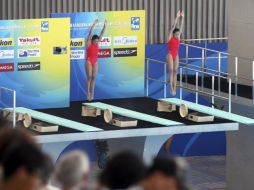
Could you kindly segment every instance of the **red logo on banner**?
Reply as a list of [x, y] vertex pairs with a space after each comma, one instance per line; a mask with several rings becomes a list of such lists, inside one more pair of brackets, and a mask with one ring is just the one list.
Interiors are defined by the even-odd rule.
[[104, 38], [99, 42], [109, 43], [112, 41], [107, 37], [106, 39], [106, 37]]
[[100, 49], [98, 53], [98, 58], [107, 58], [111, 57], [111, 49]]
[[31, 42], [31, 43], [34, 42], [40, 42], [40, 39], [37, 37], [29, 37], [25, 38], [19, 38], [19, 41], [24, 43]]
[[14, 70], [14, 63], [3, 63], [5, 64], [0, 64], [0, 72], [13, 72]]
[[101, 41], [99, 42], [99, 46], [111, 46], [111, 37], [102, 37]]

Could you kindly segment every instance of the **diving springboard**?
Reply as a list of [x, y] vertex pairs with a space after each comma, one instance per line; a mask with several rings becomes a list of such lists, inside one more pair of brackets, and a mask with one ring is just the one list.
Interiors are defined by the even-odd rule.
[[82, 104], [91, 107], [92, 107], [103, 110], [110, 109], [113, 113], [121, 115], [127, 117], [145, 121], [162, 125], [166, 126], [179, 125], [183, 125], [183, 123], [178, 122], [161, 118], [154, 116], [138, 112], [123, 108], [99, 102], [94, 102], [90, 103], [84, 103]]
[[159, 99], [162, 101], [180, 106], [181, 104], [185, 104], [189, 109], [204, 113], [210, 115], [229, 120], [248, 125], [253, 125], [254, 123], [254, 119], [253, 119], [235, 114], [217, 109], [202, 105], [191, 102], [185, 100], [181, 100], [176, 98], [168, 98], [164, 99]]
[[[29, 114], [32, 118], [37, 119], [42, 121], [51, 123], [70, 128], [85, 132], [102, 131], [103, 131], [102, 129], [98, 128], [88, 125], [70, 120], [59, 117], [33, 110], [22, 107], [16, 107], [16, 113], [25, 114]], [[11, 111], [13, 110], [11, 109], [10, 109]], [[9, 110], [8, 107], [7, 109]]]

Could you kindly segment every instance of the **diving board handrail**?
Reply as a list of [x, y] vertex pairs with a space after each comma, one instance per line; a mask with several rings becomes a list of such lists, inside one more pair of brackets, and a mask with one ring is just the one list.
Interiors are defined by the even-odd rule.
[[[179, 68], [187, 69], [191, 71], [199, 72], [200, 73], [204, 73], [210, 75], [211, 75], [225, 79], [227, 79], [228, 81], [229, 77], [227, 77], [219, 75], [212, 73], [211, 73], [204, 71], [197, 70], [197, 69], [190, 68], [188, 67], [192, 65], [189, 65], [185, 66], [179, 65]], [[167, 64], [168, 63], [159, 60], [148, 58], [146, 58], [146, 60], [155, 62], [163, 64]], [[183, 62], [179, 62], [180, 64], [184, 64]], [[213, 71], [214, 71], [216, 70], [211, 70]], [[208, 69], [210, 70], [212, 69]]]
[[[219, 78], [219, 77], [225, 79], [230, 79], [227, 77], [223, 76], [211, 73], [205, 71], [201, 71], [196, 69], [190, 68], [187, 66], [183, 66], [179, 65], [179, 68], [181, 68], [196, 72], [201, 73], [203, 73], [209, 75], [215, 76]], [[179, 63], [181, 63], [180, 61]]]
[[[220, 73], [226, 75], [234, 77], [237, 75], [226, 72], [220, 71]], [[243, 79], [247, 81], [252, 81], [252, 79], [247, 78], [243, 76], [239, 76], [239, 74], [237, 78], [239, 79]], [[189, 64], [188, 65], [188, 66], [202, 69], [202, 67], [197, 65]], [[218, 72], [218, 70], [215, 70], [210, 68], [206, 68], [204, 69], [210, 71], [214, 72]], [[188, 60], [202, 60], [202, 58], [188, 58]], [[215, 59], [220, 57], [206, 57], [206, 59]], [[186, 58], [180, 58], [179, 60], [181, 61], [182, 60], [186, 60]], [[221, 57], [221, 59], [227, 58], [229, 57]], [[187, 63], [181, 62], [182, 64], [186, 64]]]
[[198, 41], [206, 41], [204, 42], [211, 41], [226, 40], [228, 40], [228, 37], [219, 37], [217, 38], [201, 38], [187, 39], [181, 39], [181, 41], [189, 42]]
[[[203, 71], [217, 72], [219, 76], [222, 75], [226, 75], [233, 80], [234, 80], [235, 94], [234, 92], [235, 100], [238, 96], [238, 83], [239, 79], [250, 82], [252, 85], [252, 101], [254, 105], [254, 60], [238, 56], [233, 55], [229, 53], [210, 49], [207, 48], [207, 45], [204, 47], [197, 46], [189, 44], [181, 43], [185, 48], [186, 53], [185, 58], [178, 59], [184, 61], [185, 59], [185, 63], [181, 63], [187, 66], [189, 66], [199, 68]], [[239, 71], [239, 60], [246, 60], [250, 62], [252, 66], [252, 77], [251, 79], [239, 74], [238, 69]], [[226, 58], [222, 55], [226, 55], [228, 57], [233, 57], [234, 59], [233, 63], [234, 65], [234, 73], [223, 72], [221, 68], [222, 62], [221, 64], [221, 60]], [[201, 66], [198, 66], [190, 64], [189, 65], [189, 61], [194, 59], [189, 57], [189, 48], [193, 48], [200, 49], [202, 52], [202, 56], [199, 58], [194, 57], [199, 60], [201, 60]], [[218, 69], [216, 70], [207, 68], [206, 65], [207, 60], [211, 58], [207, 56], [207, 51], [212, 51], [210, 52], [218, 53], [218, 63], [217, 61]], [[204, 82], [205, 76], [203, 76], [207, 73], [202, 72], [201, 79], [201, 86], [203, 90], [204, 88]], [[220, 95], [221, 91], [221, 77], [219, 77], [218, 80], [218, 92]], [[186, 86], [188, 83], [188, 71], [186, 68], [185, 73], [185, 80]], [[209, 39], [198, 39], [205, 41]], [[191, 41], [191, 39], [188, 40]], [[216, 58], [215, 56], [214, 59]]]
[[[146, 58], [146, 59], [150, 59], [149, 60], [163, 64], [165, 64], [167, 63], [159, 60], [158, 60], [150, 58]], [[203, 68], [197, 65], [188, 64], [186, 67], [192, 67], [200, 69], [201, 69]], [[225, 72], [221, 71], [220, 73], [225, 75], [234, 77], [236, 75], [232, 74]], [[252, 79], [249, 79], [245, 77], [239, 76], [238, 75], [238, 79], [243, 79], [248, 81], [252, 81]], [[217, 72], [219, 71], [209, 68], [205, 68], [206, 71]], [[180, 64], [185, 65], [185, 63], [180, 61], [179, 62]], [[205, 74], [213, 74], [211, 73], [205, 72], [207, 73]]]
[[[12, 105], [13, 109], [12, 107], [13, 115], [13, 126], [15, 129], [16, 125], [16, 91], [12, 89], [6, 87], [0, 86], [0, 90], [3, 90], [8, 91], [13, 93], [13, 101], [12, 99], [13, 107]], [[1, 98], [1, 92], [0, 95], [0, 101], [2, 101]]]
[[205, 50], [216, 53], [220, 53], [226, 55], [232, 55], [226, 52], [223, 52], [216, 50], [211, 49], [203, 47], [192, 45], [184, 43], [181, 43], [181, 45], [194, 48], [198, 49]]
[[[194, 41], [205, 41], [205, 47], [202, 47], [189, 44], [185, 43], [181, 43], [181, 45], [185, 46], [185, 61], [186, 67], [189, 63], [189, 60], [193, 59], [189, 57], [189, 48], [193, 48], [201, 50], [202, 54], [201, 58], [200, 58], [202, 65], [201, 67], [203, 71], [207, 70], [206, 64], [209, 57], [207, 57], [207, 52], [211, 52], [219, 54], [217, 60], [218, 58], [217, 66], [218, 64], [218, 69], [217, 71], [220, 76], [220, 74], [224, 74], [226, 73], [222, 73], [221, 68], [221, 60], [224, 59], [224, 55], [228, 57], [232, 57], [234, 61], [233, 60], [234, 68], [234, 73], [231, 74], [227, 72], [226, 75], [231, 76], [232, 80], [233, 78], [235, 82], [235, 98], [239, 97], [238, 96], [238, 79], [243, 79], [252, 83], [252, 89], [253, 93], [252, 94], [252, 100], [254, 105], [254, 73], [253, 71], [252, 74], [252, 78], [250, 79], [245, 77], [241, 75], [239, 75], [238, 68], [238, 62], [242, 60], [248, 61], [251, 66], [252, 66], [254, 72], [254, 61], [254, 60], [244, 57], [234, 55], [227, 52], [225, 52], [214, 50], [207, 48], [207, 41], [212, 40], [216, 40], [216, 38], [214, 39], [210, 38], [212, 39], [194, 39]], [[220, 94], [221, 88], [220, 77], [219, 79], [218, 77], [218, 91]], [[202, 73], [202, 79], [201, 84], [203, 90], [204, 87], [204, 73]], [[188, 81], [187, 74], [188, 76], [188, 70], [186, 70], [185, 73], [185, 78], [186, 78], [185, 82], [187, 85]], [[186, 41], [191, 41], [191, 39], [190, 39]], [[187, 40], [182, 40], [183, 42]]]
[[[183, 66], [180, 65], [179, 67], [180, 71], [180, 85], [178, 85], [180, 88], [180, 99], [182, 99], [182, 91], [183, 89], [190, 90], [190, 88], [182, 86], [182, 79], [183, 69], [188, 70], [194, 71], [195, 73], [195, 90], [191, 90], [195, 92], [195, 102], [198, 103], [198, 94], [200, 91], [203, 95], [204, 94], [211, 96], [212, 101], [212, 105], [214, 105], [214, 99], [215, 97], [228, 100], [228, 111], [231, 112], [231, 93], [232, 87], [231, 89], [232, 83], [232, 79], [230, 78], [219, 75], [214, 74], [203, 71], [193, 69]], [[168, 83], [166, 79], [166, 69], [165, 65], [168, 63], [159, 60], [148, 58], [146, 58], [146, 96], [149, 96], [149, 80], [157, 81], [159, 82], [163, 82], [164, 92], [164, 98], [166, 98], [166, 86]], [[150, 61], [156, 62], [157, 63], [164, 64], [164, 81], [160, 81], [157, 79], [156, 79], [149, 77], [149, 65]], [[214, 78], [215, 76], [219, 78], [223, 78], [227, 80], [228, 80], [228, 88], [229, 94], [228, 92], [228, 97], [224, 97], [219, 95], [215, 95], [214, 90], [214, 83], [215, 79]], [[204, 73], [208, 74], [212, 76], [212, 93], [204, 92], [203, 87], [201, 92], [198, 87], [199, 86], [198, 81], [198, 73]]]
[[[188, 58], [188, 60], [200, 60], [203, 58], [199, 57], [190, 57], [192, 58]], [[218, 59], [218, 57], [216, 56], [208, 56], [210, 57], [206, 57], [206, 59]], [[221, 59], [226, 59], [229, 57], [227, 56], [222, 56]], [[179, 60], [186, 60], [186, 58], [179, 58]]]
[[[181, 43], [181, 45], [190, 47], [198, 49], [206, 49], [208, 51], [216, 53], [221, 53], [228, 56], [237, 57], [241, 59], [249, 61], [253, 61], [252, 59], [248, 58], [235, 55], [232, 54], [227, 52], [222, 52], [220, 51], [207, 48], [207, 44], [205, 42], [205, 47], [195, 46], [197, 45], [192, 45], [185, 43]], [[217, 40], [222, 40], [227, 38], [212, 38], [210, 39], [188, 39], [184, 40], [186, 39], [181, 40], [181, 42], [199, 41], [211, 41], [212, 39]]]
[[[160, 82], [164, 84], [166, 82], [163, 80], [161, 80], [148, 77], [149, 80], [151, 81]], [[196, 90], [194, 90], [191, 88], [186, 87], [186, 86], [177, 85], [177, 87], [180, 87], [181, 86], [182, 89], [184, 89], [195, 92]], [[228, 98], [226, 97], [215, 94], [213, 96], [220, 99], [228, 100]], [[211, 95], [207, 92], [203, 91], [200, 90], [197, 90], [197, 92], [201, 94], [207, 95]], [[211, 80], [214, 80], [214, 76], [213, 79]], [[182, 95], [182, 93], [179, 94]], [[214, 102], [213, 100], [212, 102]]]

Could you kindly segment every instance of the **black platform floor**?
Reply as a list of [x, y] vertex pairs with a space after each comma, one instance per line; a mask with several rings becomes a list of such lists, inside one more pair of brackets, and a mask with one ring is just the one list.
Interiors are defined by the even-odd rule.
[[[171, 120], [180, 122], [186, 125], [198, 125], [207, 124], [224, 123], [228, 123], [232, 121], [216, 118], [215, 118], [214, 122], [198, 123], [187, 120], [180, 117], [178, 111], [169, 113], [163, 112], [156, 112], [157, 106], [157, 100], [149, 98], [143, 97], [138, 98], [134, 98], [114, 99], [100, 100], [96, 100], [97, 102], [101, 102], [120, 107], [147, 114]], [[121, 130], [128, 129], [145, 128], [164, 127], [168, 127], [153, 123], [140, 120], [138, 120], [138, 127], [123, 128], [117, 127], [113, 125], [105, 123], [103, 115], [99, 116], [95, 118], [91, 117], [81, 117], [81, 108], [83, 101], [70, 102], [70, 107], [64, 108], [58, 108], [38, 110], [45, 113], [57, 116], [71, 120], [89, 125], [106, 130]], [[67, 133], [80, 132], [80, 131], [64, 127], [60, 127], [58, 134]], [[45, 133], [48, 134], [56, 134], [54, 133]]]

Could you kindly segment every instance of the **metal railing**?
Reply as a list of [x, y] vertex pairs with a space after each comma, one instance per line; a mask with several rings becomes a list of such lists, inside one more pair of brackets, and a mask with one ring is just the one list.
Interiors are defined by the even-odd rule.
[[[219, 51], [207, 48], [207, 43], [205, 43], [205, 47], [203, 47], [182, 43], [180, 44], [184, 46], [185, 46], [185, 58], [181, 58], [178, 60], [183, 61], [185, 61], [185, 65], [188, 66], [190, 65], [192, 67], [199, 68], [203, 71], [206, 71], [217, 72], [219, 76], [224, 75], [224, 76], [228, 76], [229, 78], [234, 79], [235, 93], [235, 98], [239, 97], [238, 96], [238, 83], [239, 79], [246, 80], [244, 81], [249, 81], [252, 85], [252, 100], [254, 105], [254, 60], [233, 55], [229, 53]], [[247, 61], [252, 65], [253, 72], [252, 73], [252, 78], [247, 78], [244, 76], [240, 76], [238, 72], [239, 68], [239, 59]], [[221, 67], [221, 63], [222, 59], [225, 59], [230, 57], [232, 57], [234, 61], [234, 66], [235, 70], [234, 74], [231, 74], [227, 72], [222, 72]], [[202, 54], [201, 57], [190, 58], [189, 55], [189, 49], [191, 48], [200, 49]], [[207, 68], [206, 64], [208, 59], [217, 59], [217, 62], [218, 70], [215, 70]], [[206, 41], [221, 40], [227, 40], [227, 38], [208, 38], [204, 39], [193, 39], [181, 40], [185, 42], [188, 41], [203, 41], [208, 42]], [[201, 67], [189, 64], [189, 60], [201, 60]], [[218, 80], [218, 92], [220, 95], [221, 89], [221, 77], [219, 77]], [[209, 57], [207, 56], [207, 52], [211, 52], [219, 54], [217, 58], [217, 56]], [[202, 91], [204, 87], [204, 72], [202, 72], [201, 79], [202, 77], [201, 81]], [[185, 73], [185, 78], [186, 86], [188, 83], [188, 70], [186, 70]]]
[[[238, 84], [239, 80], [246, 81], [252, 85], [252, 101], [254, 105], [254, 60], [249, 59], [238, 56], [236, 56], [226, 52], [223, 52], [207, 48], [207, 42], [216, 41], [224, 41], [228, 39], [227, 37], [222, 37], [224, 38], [215, 38], [193, 39], [184, 39], [180, 41], [185, 42], [193, 42], [197, 41], [199, 42], [204, 41], [205, 47], [202, 47], [189, 44], [181, 43], [181, 45], [185, 46], [185, 58], [181, 58], [178, 60], [183, 61], [184, 61], [184, 63], [180, 62], [186, 66], [191, 67], [205, 71], [214, 72], [221, 76], [221, 75], [226, 76], [234, 80], [235, 98], [236, 100], [238, 96]], [[244, 76], [239, 75], [239, 62], [243, 62], [241, 61], [248, 61], [252, 66], [252, 70], [253, 70], [251, 79]], [[229, 64], [234, 64], [234, 73], [223, 72], [221, 67], [222, 65], [222, 59], [230, 58], [231, 57], [232, 57], [231, 62], [230, 60]], [[207, 67], [207, 63], [206, 65], [208, 59], [217, 59], [217, 65], [218, 69], [216, 70], [208, 68]], [[189, 56], [189, 52], [190, 48], [200, 49], [201, 53], [201, 57], [196, 57], [192, 58]], [[198, 66], [190, 64], [189, 63], [190, 60], [201, 60], [201, 66]], [[201, 83], [202, 91], [204, 88], [204, 80], [205, 74], [203, 71], [201, 74]], [[220, 95], [221, 91], [221, 78], [219, 77], [217, 83], [218, 81], [218, 92]], [[185, 70], [185, 82], [187, 86], [188, 84], [188, 70]], [[218, 56], [207, 56], [207, 52], [210, 52], [218, 54]]]
[[194, 42], [198, 41], [199, 42], [204, 41], [204, 42], [219, 41], [227, 41], [228, 39], [228, 37], [220, 37], [218, 38], [204, 38], [190, 39], [183, 39], [180, 41], [189, 42]]
[[[182, 99], [183, 89], [195, 92], [195, 102], [198, 103], [198, 97], [199, 93], [211, 96], [212, 107], [214, 107], [215, 98], [219, 98], [221, 99], [228, 100], [228, 111], [231, 112], [232, 96], [232, 78], [235, 82], [235, 98], [239, 97], [238, 96], [238, 80], [241, 79], [248, 81], [252, 83], [252, 101], [254, 105], [254, 60], [233, 55], [229, 53], [219, 51], [207, 48], [207, 43], [205, 43], [205, 47], [196, 46], [189, 44], [181, 43], [181, 45], [185, 46], [185, 58], [180, 58], [179, 63], [180, 81], [178, 86], [180, 89], [179, 98]], [[167, 80], [167, 63], [165, 62], [149, 58], [146, 58], [146, 95], [149, 96], [149, 80], [155, 81], [163, 83], [164, 98], [166, 98]], [[164, 64], [163, 80], [156, 79], [149, 77], [149, 66], [150, 62]], [[238, 72], [239, 68], [239, 59], [247, 61], [251, 63], [252, 67], [252, 78], [250, 79], [244, 76], [240, 76]], [[232, 56], [235, 70], [236, 71], [232, 74], [222, 71], [222, 59], [226, 59]], [[211, 93], [204, 91], [204, 79], [205, 75], [210, 75], [212, 79]], [[188, 71], [195, 72], [195, 89], [191, 88], [188, 88]], [[228, 82], [228, 96], [221, 96], [221, 79], [226, 79]], [[201, 49], [201, 57], [189, 58], [189, 49], [192, 48]], [[217, 59], [217, 70], [208, 68], [206, 66], [206, 61], [209, 59]], [[208, 39], [197, 39], [181, 40], [184, 41], [200, 41], [223, 40], [227, 40], [227, 38], [212, 38]], [[189, 64], [189, 60], [201, 60], [201, 66]], [[219, 78], [218, 79], [218, 94], [215, 94], [215, 77]], [[218, 54], [218, 56], [207, 57], [207, 52], [210, 52]], [[185, 78], [186, 86], [183, 85], [183, 71], [185, 68]], [[201, 91], [199, 88], [199, 74], [201, 74]]]
[[13, 94], [13, 101], [12, 99], [13, 107], [13, 127], [16, 127], [16, 91], [5, 87], [0, 86], [0, 102], [1, 100], [2, 102], [1, 97], [2, 99], [1, 94], [2, 96], [1, 91], [4, 90], [10, 92], [14, 93]]
[[[189, 48], [192, 47], [190, 48], [200, 49], [202, 54], [200, 60], [201, 58], [201, 65], [202, 71], [207, 71], [206, 70], [206, 66], [207, 54], [208, 51], [215, 53], [218, 53], [218, 72], [217, 70], [219, 77], [221, 74], [221, 64], [222, 54], [224, 55], [228, 55], [228, 53], [218, 51], [210, 49], [209, 49], [206, 47], [201, 47], [188, 44], [180, 43], [185, 46], [186, 50], [186, 58], [185, 56], [186, 63], [185, 61], [186, 65], [187, 66], [189, 62]], [[202, 79], [201, 84], [203, 90], [204, 87], [204, 73], [202, 72]], [[218, 79], [218, 92], [220, 93], [221, 88], [220, 85], [220, 76]], [[187, 80], [188, 73], [188, 70], [186, 70], [185, 75], [186, 81], [185, 79], [187, 85], [188, 82], [188, 78]], [[217, 58], [216, 56], [215, 58]]]
[[[198, 97], [199, 93], [211, 96], [212, 100], [212, 108], [214, 104], [214, 97], [226, 100], [228, 100], [228, 111], [231, 112], [231, 93], [232, 87], [231, 89], [232, 83], [231, 78], [221, 76], [207, 72], [194, 69], [179, 65], [180, 74], [180, 85], [176, 85], [180, 88], [180, 99], [182, 99], [182, 90], [184, 89], [195, 92], [195, 102], [198, 103]], [[149, 96], [149, 81], [154, 81], [163, 83], [163, 86], [164, 98], [166, 98], [166, 87], [168, 83], [167, 80], [167, 74], [166, 67], [167, 63], [162, 61], [157, 60], [148, 58], [146, 58], [146, 78], [145, 76], [146, 82], [146, 96]], [[164, 64], [164, 80], [160, 80], [149, 77], [149, 65], [151, 61], [157, 63]], [[228, 97], [226, 97], [219, 95], [215, 94], [214, 83], [215, 77], [227, 79], [228, 81], [228, 88], [229, 94], [228, 92]], [[212, 93], [209, 93], [202, 90], [199, 90], [199, 86], [198, 81], [199, 73], [204, 73], [212, 76]], [[185, 86], [183, 86], [182, 76], [183, 72], [183, 69], [188, 70], [194, 71], [195, 73], [195, 89], [192, 89]]]

